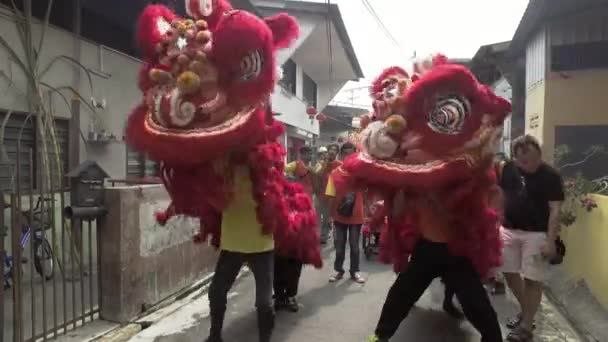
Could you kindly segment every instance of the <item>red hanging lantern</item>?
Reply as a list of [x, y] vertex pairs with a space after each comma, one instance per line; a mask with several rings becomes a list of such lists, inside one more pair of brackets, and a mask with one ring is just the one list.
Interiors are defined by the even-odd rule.
[[316, 118], [320, 123], [325, 121], [327, 120], [327, 116], [323, 113], [320, 113], [316, 115]]
[[315, 107], [311, 106], [309, 106], [306, 111], [306, 112], [309, 116], [313, 116], [317, 114], [317, 109]]

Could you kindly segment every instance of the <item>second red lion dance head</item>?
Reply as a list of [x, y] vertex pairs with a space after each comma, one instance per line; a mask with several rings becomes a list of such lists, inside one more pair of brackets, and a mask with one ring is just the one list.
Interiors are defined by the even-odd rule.
[[381, 193], [389, 207], [397, 191], [405, 191], [410, 205], [403, 220], [390, 220], [389, 228], [384, 237], [383, 255], [386, 261], [394, 263], [397, 270], [404, 267], [416, 241], [421, 235], [417, 220], [416, 205], [424, 202], [424, 197], [431, 193], [442, 203], [443, 211], [453, 233], [450, 248], [454, 255], [468, 256], [480, 273], [485, 274], [499, 263], [500, 254], [496, 215], [488, 205], [488, 198], [495, 181], [491, 168], [496, 143], [500, 135], [502, 123], [511, 110], [510, 103], [494, 94], [488, 87], [480, 83], [465, 66], [449, 62], [445, 56], [438, 55], [415, 64], [412, 77], [401, 67], [389, 67], [373, 83], [371, 89], [374, 111], [373, 115], [361, 121], [367, 123], [360, 135], [359, 152], [345, 161], [344, 167], [355, 181]]

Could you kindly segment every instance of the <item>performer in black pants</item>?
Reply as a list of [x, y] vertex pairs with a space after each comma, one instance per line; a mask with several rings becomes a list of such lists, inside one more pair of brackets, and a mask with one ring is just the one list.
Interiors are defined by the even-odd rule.
[[298, 259], [275, 255], [274, 282], [274, 288], [275, 310], [279, 310], [286, 309], [292, 312], [297, 312], [299, 309], [298, 303], [296, 299], [297, 291], [302, 269], [302, 264]]
[[451, 316], [456, 319], [464, 319], [464, 314], [454, 305], [454, 301], [455, 291], [453, 287], [447, 285], [445, 281], [442, 278], [442, 282], [445, 287], [445, 291], [443, 305], [443, 310]]
[[394, 334], [411, 309], [434, 279], [441, 276], [448, 286], [454, 290], [461, 304], [465, 315], [472, 324], [482, 335], [482, 342], [503, 342], [502, 336], [496, 313], [492, 306], [478, 274], [471, 263], [467, 258], [454, 256], [449, 253], [447, 244], [420, 239], [415, 248], [407, 271], [400, 274], [388, 293], [374, 336], [368, 341], [381, 342], [388, 341]]

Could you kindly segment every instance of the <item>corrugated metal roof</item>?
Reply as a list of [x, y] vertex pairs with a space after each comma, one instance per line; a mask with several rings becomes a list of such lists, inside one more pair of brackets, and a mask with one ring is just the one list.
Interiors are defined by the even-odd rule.
[[510, 53], [516, 55], [521, 53], [526, 45], [530, 36], [546, 23], [548, 20], [571, 13], [587, 10], [600, 6], [604, 6], [608, 5], [608, 0], [530, 0], [518, 27], [514, 35], [510, 48]]

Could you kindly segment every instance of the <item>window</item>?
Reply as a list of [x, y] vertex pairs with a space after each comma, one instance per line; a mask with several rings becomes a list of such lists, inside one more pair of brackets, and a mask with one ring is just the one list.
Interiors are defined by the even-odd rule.
[[134, 151], [127, 147], [127, 177], [131, 178], [152, 177], [160, 175], [160, 165], [156, 162], [146, 159], [144, 155], [140, 152]]
[[306, 103], [311, 106], [316, 107], [317, 105], [317, 84], [305, 73], [303, 73], [303, 98]]
[[[22, 192], [28, 191], [31, 187], [38, 188], [38, 179], [42, 170], [40, 159], [41, 147], [38, 142], [35, 117], [22, 113], [13, 112], [6, 122], [3, 144], [6, 154], [0, 158], [0, 189], [9, 192], [15, 191], [18, 185]], [[53, 145], [51, 135], [47, 136], [48, 158], [54, 189], [58, 188], [64, 174], [68, 172], [69, 128], [69, 119], [55, 119], [55, 128], [58, 152]], [[16, 178], [17, 154], [17, 146], [20, 138], [21, 143], [19, 163], [20, 167], [20, 179], [18, 183]], [[58, 175], [57, 159], [62, 165], [62, 175]], [[0, 122], [4, 122], [7, 112], [0, 112]], [[30, 150], [33, 156], [30, 161]], [[30, 179], [33, 174], [35, 179]]]
[[283, 76], [279, 83], [284, 89], [295, 95], [296, 93], [296, 78], [297, 70], [295, 62], [290, 59], [282, 65], [283, 72]]
[[557, 46], [553, 46], [551, 56], [552, 56], [551, 67], [553, 71], [568, 71], [601, 68], [608, 68], [608, 41], [597, 41], [599, 42], [572, 44]]
[[602, 152], [595, 153], [587, 159], [586, 158], [592, 150], [592, 148], [601, 147], [604, 151], [608, 150], [608, 144], [606, 137], [608, 134], [608, 125], [591, 125], [561, 126], [555, 126], [555, 147], [564, 146], [568, 147], [569, 153], [564, 157], [560, 165], [569, 164], [572, 166], [560, 169], [562, 175], [569, 177], [574, 177], [578, 173], [590, 180], [598, 179], [604, 177], [608, 174], [608, 155]]

